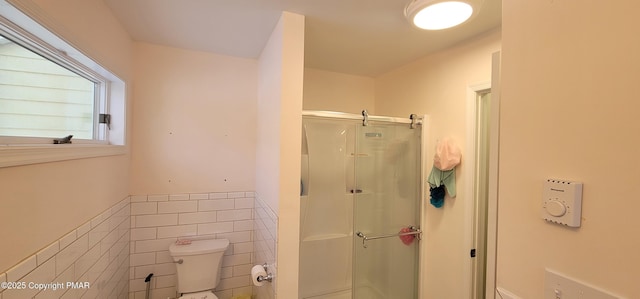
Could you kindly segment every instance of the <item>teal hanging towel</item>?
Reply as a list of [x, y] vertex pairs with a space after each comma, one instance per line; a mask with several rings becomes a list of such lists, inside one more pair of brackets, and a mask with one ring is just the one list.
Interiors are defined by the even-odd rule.
[[440, 209], [444, 204], [445, 192], [449, 194], [450, 197], [456, 197], [455, 168], [461, 161], [461, 154], [460, 150], [451, 138], [446, 138], [437, 143], [435, 156], [434, 157], [434, 165], [428, 178], [428, 182], [430, 187], [430, 201], [433, 206]]

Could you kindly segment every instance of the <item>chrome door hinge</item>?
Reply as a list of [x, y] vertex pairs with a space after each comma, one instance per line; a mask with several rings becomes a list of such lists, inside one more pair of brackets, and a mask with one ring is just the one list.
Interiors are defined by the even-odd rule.
[[109, 129], [110, 129], [111, 119], [111, 115], [109, 114], [99, 114], [99, 123], [102, 124], [106, 124]]

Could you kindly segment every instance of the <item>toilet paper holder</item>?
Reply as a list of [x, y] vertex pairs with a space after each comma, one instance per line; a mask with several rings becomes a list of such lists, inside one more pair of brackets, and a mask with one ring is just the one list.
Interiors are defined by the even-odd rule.
[[267, 267], [267, 263], [264, 263], [262, 266], [267, 274], [266, 276], [260, 275], [255, 279], [259, 282], [267, 281], [272, 283], [273, 277], [272, 273], [269, 273]]

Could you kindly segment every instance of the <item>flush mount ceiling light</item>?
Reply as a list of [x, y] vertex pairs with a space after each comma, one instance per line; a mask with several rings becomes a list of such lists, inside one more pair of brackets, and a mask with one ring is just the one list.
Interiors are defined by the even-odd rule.
[[453, 27], [463, 23], [470, 19], [477, 12], [479, 0], [460, 0], [456, 1], [448, 0], [412, 0], [405, 9], [405, 15], [412, 24], [419, 28], [429, 30], [439, 30]]

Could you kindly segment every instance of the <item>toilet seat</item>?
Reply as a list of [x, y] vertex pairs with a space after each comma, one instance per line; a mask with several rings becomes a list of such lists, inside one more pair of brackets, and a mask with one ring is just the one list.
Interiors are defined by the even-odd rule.
[[180, 297], [177, 299], [218, 299], [218, 297], [211, 291], [204, 291], [202, 292], [192, 293], [188, 293], [184, 294]]

